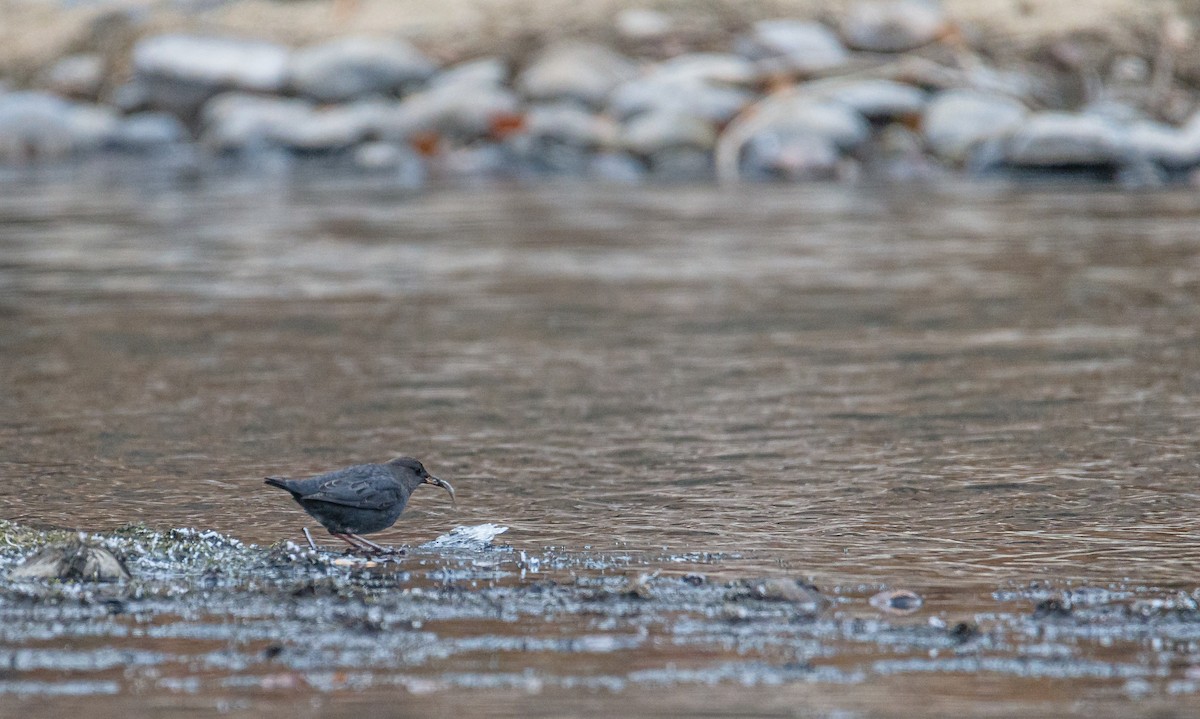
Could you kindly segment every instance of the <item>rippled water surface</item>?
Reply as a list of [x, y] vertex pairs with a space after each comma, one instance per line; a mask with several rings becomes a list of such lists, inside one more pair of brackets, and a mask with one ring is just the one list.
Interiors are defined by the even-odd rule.
[[[260, 187], [214, 182], [180, 189], [45, 183], [4, 189], [0, 210], [0, 516], [37, 526], [108, 529], [128, 523], [213, 529], [256, 544], [298, 539], [307, 520], [284, 495], [260, 485], [264, 474], [302, 475], [406, 452], [459, 489], [457, 510], [437, 491], [418, 492], [405, 517], [377, 541], [414, 545], [461, 523], [500, 522], [514, 548], [707, 557], [712, 573], [805, 575], [820, 584], [901, 585], [922, 592], [939, 611], [973, 611], [995, 587], [1045, 581], [1194, 587], [1200, 452], [1200, 196], [1184, 194], [803, 188], [601, 190], [581, 187], [436, 192], [414, 198], [367, 186]], [[994, 698], [1031, 694], [1014, 678], [993, 690]], [[748, 706], [775, 712], [785, 693]]]

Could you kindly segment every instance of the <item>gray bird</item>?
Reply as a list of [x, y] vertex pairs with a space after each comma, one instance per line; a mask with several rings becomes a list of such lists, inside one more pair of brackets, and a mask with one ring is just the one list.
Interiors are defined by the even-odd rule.
[[303, 479], [288, 479], [280, 477], [266, 477], [265, 484], [286, 490], [305, 511], [323, 525], [331, 534], [358, 549], [387, 551], [389, 550], [358, 535], [382, 531], [393, 524], [403, 511], [412, 492], [421, 484], [430, 484], [447, 489], [454, 503], [454, 488], [447, 482], [429, 474], [418, 460], [408, 457], [400, 457], [383, 464], [358, 465]]

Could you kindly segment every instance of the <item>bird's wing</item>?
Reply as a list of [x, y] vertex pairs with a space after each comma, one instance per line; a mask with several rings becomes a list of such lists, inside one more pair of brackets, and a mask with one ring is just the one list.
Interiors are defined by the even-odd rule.
[[404, 499], [402, 488], [385, 469], [378, 467], [378, 471], [358, 472], [346, 470], [330, 474], [313, 492], [304, 494], [301, 498], [306, 501], [319, 501], [362, 509], [384, 509]]

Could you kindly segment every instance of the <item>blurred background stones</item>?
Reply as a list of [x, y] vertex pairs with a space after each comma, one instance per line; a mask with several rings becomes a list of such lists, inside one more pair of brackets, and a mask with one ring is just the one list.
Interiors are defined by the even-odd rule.
[[430, 180], [507, 180], [567, 176], [624, 182], [790, 181], [907, 180], [954, 175], [1019, 178], [1087, 177], [1139, 187], [1195, 181], [1200, 163], [1199, 54], [1195, 50], [1196, 3], [1118, 1], [1064, 7], [1054, 2], [887, 0], [682, 3], [615, 0], [581, 6], [564, 2], [377, 0], [88, 0], [0, 0], [0, 163], [17, 166], [80, 162], [114, 156], [187, 156], [189, 172], [209, 167], [290, 168], [319, 157], [322, 171], [385, 173], [415, 187]]

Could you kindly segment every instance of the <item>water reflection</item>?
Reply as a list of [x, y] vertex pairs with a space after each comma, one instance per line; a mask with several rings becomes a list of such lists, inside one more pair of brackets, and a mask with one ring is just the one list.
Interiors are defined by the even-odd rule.
[[1200, 387], [1200, 199], [1191, 195], [1015, 194], [999, 190], [898, 192], [753, 188], [741, 193], [685, 188], [624, 191], [573, 188], [439, 192], [412, 199], [361, 185], [276, 188], [254, 193], [221, 184], [158, 189], [50, 184], [6, 192], [0, 200], [0, 409], [0, 515], [43, 525], [109, 527], [128, 522], [213, 528], [256, 543], [296, 537], [306, 517], [259, 483], [262, 474], [305, 474], [401, 452], [418, 456], [460, 491], [459, 511], [420, 493], [384, 542], [419, 542], [460, 523], [503, 522], [516, 546], [722, 552], [731, 572], [785, 568], [838, 581], [863, 577], [950, 589], [1042, 577], [1173, 582], [1191, 577], [1180, 542], [1196, 531], [1195, 449]]

